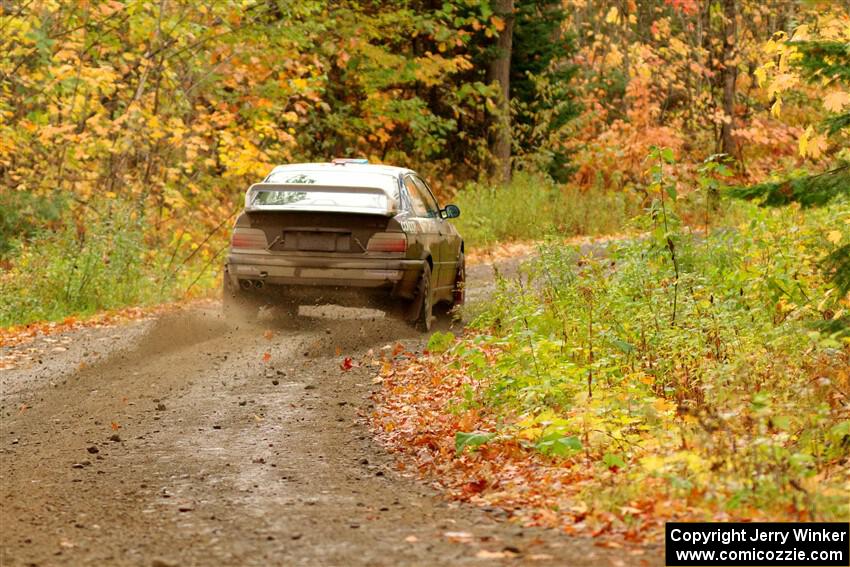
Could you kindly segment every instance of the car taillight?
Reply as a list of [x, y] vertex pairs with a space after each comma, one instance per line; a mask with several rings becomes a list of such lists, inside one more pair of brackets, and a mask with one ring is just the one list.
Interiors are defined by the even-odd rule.
[[268, 245], [265, 232], [259, 229], [236, 228], [233, 232], [231, 240], [231, 248], [264, 249]]
[[405, 233], [397, 232], [391, 233], [376, 233], [370, 238], [367, 244], [367, 251], [372, 252], [405, 252], [407, 249], [407, 237]]

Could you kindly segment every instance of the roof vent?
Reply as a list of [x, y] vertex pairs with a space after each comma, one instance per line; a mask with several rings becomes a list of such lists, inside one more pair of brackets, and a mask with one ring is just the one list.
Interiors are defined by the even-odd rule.
[[368, 164], [369, 160], [365, 158], [336, 158], [331, 161], [334, 165], [357, 164]]

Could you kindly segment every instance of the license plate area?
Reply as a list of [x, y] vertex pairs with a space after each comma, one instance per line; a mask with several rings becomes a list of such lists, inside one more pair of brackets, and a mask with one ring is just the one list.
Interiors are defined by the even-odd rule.
[[348, 252], [351, 248], [351, 233], [346, 231], [287, 230], [283, 234], [283, 242], [279, 249], [290, 251], [342, 252]]

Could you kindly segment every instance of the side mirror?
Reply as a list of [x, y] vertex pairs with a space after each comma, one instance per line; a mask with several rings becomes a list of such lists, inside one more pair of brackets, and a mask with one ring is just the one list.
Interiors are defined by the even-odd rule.
[[441, 212], [441, 216], [445, 219], [449, 219], [456, 218], [460, 216], [460, 208], [453, 204], [448, 204]]

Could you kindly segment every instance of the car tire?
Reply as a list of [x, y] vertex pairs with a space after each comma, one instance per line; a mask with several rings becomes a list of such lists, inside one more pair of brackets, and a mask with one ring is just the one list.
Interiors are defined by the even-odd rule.
[[223, 278], [222, 289], [222, 311], [225, 319], [231, 321], [245, 321], [250, 320], [256, 317], [258, 309], [257, 303], [242, 290], [232, 285], [231, 279], [226, 273]]
[[424, 267], [417, 286], [416, 296], [413, 301], [411, 307], [408, 320], [413, 327], [422, 332], [428, 332], [431, 330], [434, 318], [433, 313], [434, 303], [430, 265], [426, 263]]

